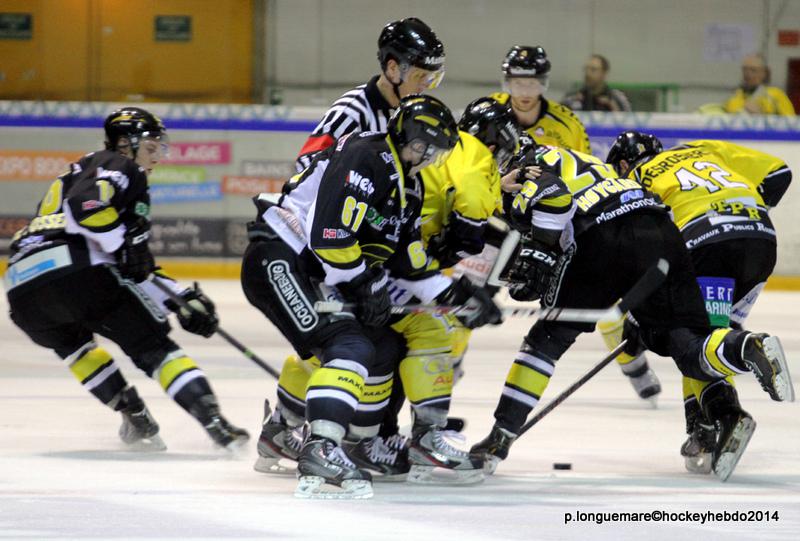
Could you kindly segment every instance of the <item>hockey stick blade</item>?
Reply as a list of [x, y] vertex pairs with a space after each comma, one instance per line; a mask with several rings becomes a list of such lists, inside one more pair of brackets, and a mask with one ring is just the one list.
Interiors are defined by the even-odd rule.
[[[255, 353], [220, 327], [218, 326], [215, 332], [217, 334], [239, 351], [246, 357], [262, 368], [277, 380], [281, 376], [278, 372]], [[152, 283], [172, 300], [182, 308], [189, 311], [196, 311], [193, 307], [156, 276], [152, 276]]]

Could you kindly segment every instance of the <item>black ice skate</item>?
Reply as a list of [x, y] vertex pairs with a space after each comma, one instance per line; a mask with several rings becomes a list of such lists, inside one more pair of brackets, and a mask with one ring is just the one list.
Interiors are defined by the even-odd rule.
[[293, 429], [283, 422], [273, 420], [269, 402], [265, 399], [265, 410], [261, 433], [257, 445], [258, 458], [254, 466], [255, 470], [264, 473], [293, 473], [294, 468], [289, 468], [279, 462], [283, 459], [297, 462], [303, 441], [302, 435], [298, 433], [299, 429]]
[[793, 402], [795, 398], [795, 393], [791, 377], [780, 340], [776, 337], [761, 333], [750, 333], [745, 339], [742, 349], [742, 358], [744, 363], [754, 374], [764, 390], [768, 393], [773, 400], [778, 401]]
[[134, 387], [128, 387], [121, 392], [119, 400], [119, 410], [122, 415], [123, 422], [119, 430], [119, 435], [122, 441], [127, 445], [130, 450], [141, 451], [166, 451], [166, 445], [158, 434], [159, 426], [150, 413]]
[[682, 445], [680, 450], [681, 454], [684, 458], [685, 467], [690, 473], [707, 474], [712, 472], [713, 458], [713, 454], [716, 443], [717, 430], [715, 425], [697, 422], [694, 426], [687, 439]]
[[373, 496], [371, 475], [367, 472], [358, 469], [345, 453], [343, 449], [332, 440], [312, 434], [304, 444], [299, 457], [297, 469], [298, 484], [294, 494], [297, 498], [318, 499], [367, 499]]
[[717, 420], [719, 435], [714, 454], [713, 469], [716, 476], [723, 482], [727, 480], [733, 472], [748, 444], [757, 424], [747, 412], [740, 410], [724, 416]]
[[472, 484], [484, 481], [484, 462], [482, 458], [456, 448], [448, 442], [446, 438], [463, 439], [458, 433], [445, 430], [436, 426], [426, 425], [415, 425], [413, 431], [412, 439], [409, 451], [409, 459], [411, 467], [407, 478], [409, 482], [423, 484]]
[[745, 450], [757, 424], [748, 413], [741, 409], [735, 388], [721, 381], [707, 387], [701, 396], [701, 407], [706, 419], [714, 422], [717, 433], [716, 443], [714, 448], [712, 468], [715, 475], [724, 482], [731, 476]]
[[349, 457], [359, 468], [364, 469], [373, 474], [373, 482], [386, 482], [405, 481], [410, 468], [407, 438], [397, 434], [385, 439], [379, 436], [372, 438], [366, 438], [354, 443], [345, 442], [344, 447]]
[[199, 398], [190, 410], [191, 415], [197, 419], [202, 425], [215, 444], [230, 451], [236, 451], [246, 444], [250, 437], [247, 431], [231, 424], [221, 413], [215, 396], [211, 395], [206, 395]]
[[484, 469], [486, 474], [490, 475], [494, 473], [500, 461], [505, 460], [508, 456], [509, 451], [512, 444], [518, 436], [511, 432], [495, 425], [488, 436], [473, 446], [470, 451], [471, 454], [482, 457], [484, 461]]

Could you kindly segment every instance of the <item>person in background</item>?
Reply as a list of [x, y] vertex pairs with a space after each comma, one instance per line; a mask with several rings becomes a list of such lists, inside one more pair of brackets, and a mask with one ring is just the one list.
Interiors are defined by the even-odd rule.
[[763, 56], [759, 54], [752, 54], [744, 57], [742, 64], [742, 82], [733, 95], [724, 105], [725, 113], [743, 113], [773, 115], [795, 116], [795, 110], [787, 95], [779, 88], [768, 85], [770, 81], [770, 71]]
[[609, 88], [606, 79], [610, 69], [610, 64], [607, 58], [599, 54], [592, 54], [584, 66], [584, 85], [574, 92], [566, 95], [561, 103], [573, 110], [594, 111], [632, 111], [628, 98], [621, 90]]

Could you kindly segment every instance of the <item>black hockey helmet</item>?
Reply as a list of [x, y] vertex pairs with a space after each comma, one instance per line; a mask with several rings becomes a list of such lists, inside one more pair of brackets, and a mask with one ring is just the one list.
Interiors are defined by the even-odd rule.
[[618, 174], [627, 174], [627, 171], [620, 171], [620, 163], [623, 159], [628, 162], [630, 170], [647, 158], [651, 157], [663, 151], [663, 146], [660, 140], [655, 136], [651, 134], [643, 133], [633, 130], [629, 130], [621, 133], [616, 139], [610, 149], [605, 162], [612, 165]]
[[141, 140], [145, 138], [152, 138], [157, 140], [163, 145], [168, 145], [168, 140], [166, 130], [161, 120], [155, 115], [141, 108], [135, 107], [124, 107], [113, 112], [105, 119], [104, 128], [106, 137], [105, 142], [106, 149], [117, 150], [119, 139], [123, 137], [127, 138], [135, 155], [138, 150]]
[[382, 30], [378, 40], [378, 58], [380, 62], [381, 69], [385, 70], [389, 59], [394, 59], [400, 66], [403, 72], [411, 66], [434, 72], [429, 85], [430, 89], [436, 88], [440, 83], [444, 74], [445, 53], [443, 44], [427, 24], [417, 18], [411, 17], [387, 23]]
[[388, 123], [387, 128], [389, 136], [399, 152], [407, 146], [422, 154], [422, 160], [408, 165], [417, 166], [423, 162], [436, 163], [442, 162], [459, 141], [458, 128], [455, 120], [449, 108], [440, 100], [431, 95], [409, 95], [401, 101]]
[[537, 144], [533, 138], [527, 131], [522, 131], [520, 134], [518, 150], [505, 166], [500, 168], [501, 175], [505, 175], [512, 170], [537, 164], [539, 154], [537, 151]]
[[500, 169], [505, 167], [518, 150], [519, 144], [519, 126], [512, 110], [506, 105], [501, 104], [490, 97], [482, 97], [471, 102], [466, 108], [457, 126], [460, 130], [474, 136], [487, 146], [495, 145], [493, 153]]
[[509, 51], [506, 56], [502, 65], [502, 71], [506, 77], [527, 77], [546, 78], [550, 72], [551, 66], [544, 49], [540, 46], [525, 46], [515, 45]]

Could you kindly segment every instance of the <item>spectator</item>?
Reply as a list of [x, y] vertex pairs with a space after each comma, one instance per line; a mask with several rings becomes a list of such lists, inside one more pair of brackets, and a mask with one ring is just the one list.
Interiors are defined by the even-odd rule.
[[770, 71], [763, 56], [759, 54], [752, 54], [744, 57], [742, 64], [742, 81], [741, 85], [724, 105], [725, 111], [731, 113], [769, 114], [774, 115], [795, 116], [795, 109], [787, 96], [779, 87], [767, 86], [770, 81]]
[[606, 78], [610, 69], [610, 63], [603, 55], [593, 54], [587, 61], [584, 67], [584, 86], [576, 91], [566, 96], [562, 103], [574, 110], [595, 111], [632, 111], [628, 98], [621, 90], [609, 88], [606, 82]]

